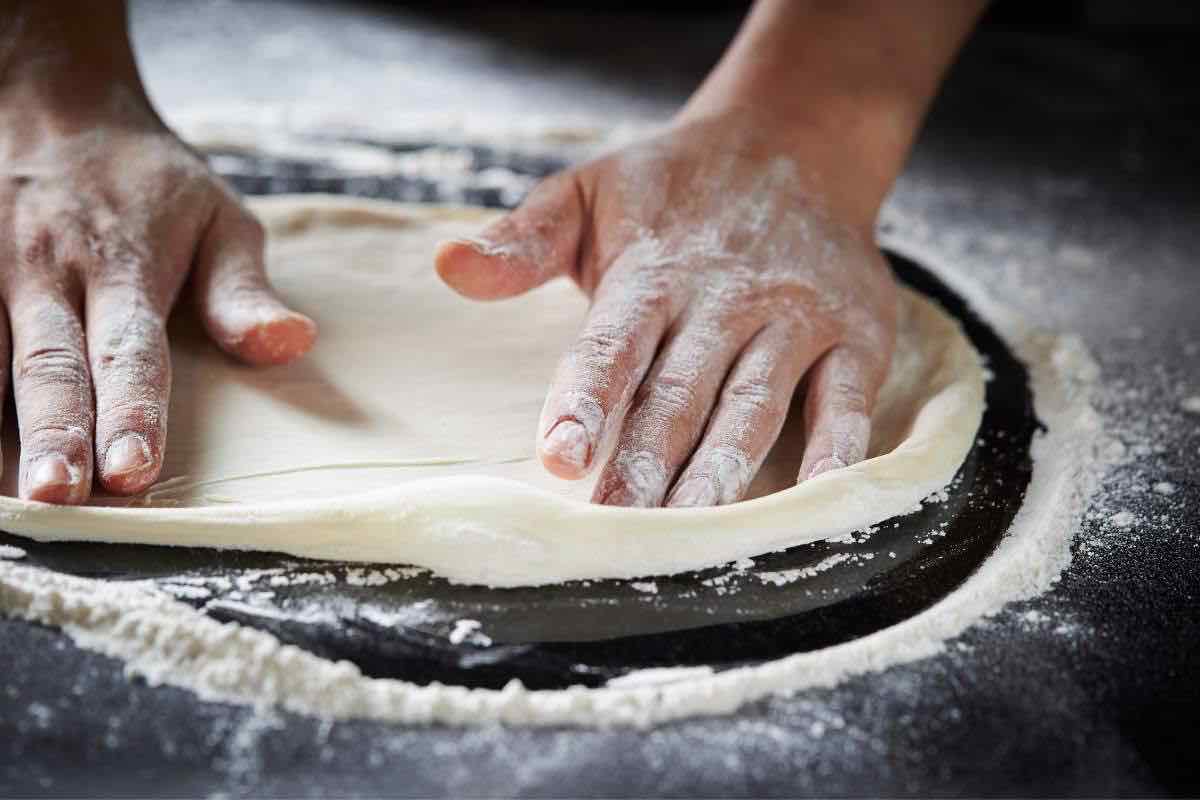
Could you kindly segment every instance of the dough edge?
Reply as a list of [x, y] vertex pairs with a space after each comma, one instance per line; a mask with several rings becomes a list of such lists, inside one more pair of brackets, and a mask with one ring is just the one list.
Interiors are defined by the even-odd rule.
[[[932, 301], [908, 291], [919, 313], [935, 316], [945, 334], [939, 367], [906, 439], [892, 451], [768, 496], [727, 506], [697, 509], [634, 509], [599, 506], [564, 498], [516, 481], [478, 476], [434, 478], [342, 497], [247, 506], [149, 509], [55, 506], [0, 496], [0, 529], [40, 541], [90, 541], [270, 551], [314, 559], [417, 565], [454, 582], [502, 587], [543, 585], [577, 579], [632, 578], [696, 570], [860, 530], [910, 511], [953, 479], [974, 441], [984, 410], [985, 375], [979, 358], [957, 323]], [[250, 206], [264, 216], [268, 231], [293, 229], [324, 217], [362, 224], [385, 220], [457, 217], [484, 220], [495, 212], [467, 207], [429, 206], [306, 195], [251, 199]]]

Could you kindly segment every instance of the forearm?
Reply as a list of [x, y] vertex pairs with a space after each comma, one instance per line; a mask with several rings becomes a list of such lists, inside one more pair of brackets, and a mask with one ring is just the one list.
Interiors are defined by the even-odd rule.
[[116, 83], [139, 88], [140, 80], [128, 36], [125, 0], [0, 0], [0, 92], [10, 95], [15, 88], [55, 97], [61, 95], [77, 103], [84, 103], [104, 88]]
[[804, 150], [809, 164], [828, 158], [838, 170], [853, 169], [856, 174], [838, 176], [861, 181], [863, 206], [877, 205], [899, 173], [928, 106], [948, 66], [986, 4], [985, 0], [759, 0], [730, 49], [678, 116], [681, 123], [735, 112], [782, 138], [782, 145]]

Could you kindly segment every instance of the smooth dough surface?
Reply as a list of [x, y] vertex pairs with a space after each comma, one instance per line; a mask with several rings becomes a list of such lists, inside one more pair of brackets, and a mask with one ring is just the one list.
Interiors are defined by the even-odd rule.
[[278, 551], [312, 558], [416, 564], [455, 581], [501, 586], [542, 584], [571, 579], [636, 577], [697, 569], [861, 529], [907, 511], [951, 480], [972, 445], [983, 411], [984, 377], [980, 361], [955, 322], [934, 303], [904, 289], [897, 355], [875, 412], [868, 461], [794, 485], [803, 450], [802, 424], [795, 410], [745, 502], [708, 509], [621, 509], [588, 504], [593, 480], [567, 483], [545, 474], [533, 452], [538, 415], [554, 364], [582, 325], [587, 300], [563, 279], [514, 300], [485, 304], [464, 300], [440, 283], [431, 265], [435, 242], [475, 232], [496, 213], [480, 209], [415, 206], [308, 195], [257, 199], [251, 203], [269, 231], [268, 262], [272, 280], [288, 301], [317, 320], [322, 335], [310, 356], [291, 366], [256, 370], [237, 365], [207, 341], [190, 307], [176, 310], [171, 331], [174, 377], [166, 461], [160, 482], [141, 498], [96, 498], [89, 507], [66, 508], [14, 499], [18, 445], [10, 425], [6, 438], [0, 529], [42, 540], [87, 540]]

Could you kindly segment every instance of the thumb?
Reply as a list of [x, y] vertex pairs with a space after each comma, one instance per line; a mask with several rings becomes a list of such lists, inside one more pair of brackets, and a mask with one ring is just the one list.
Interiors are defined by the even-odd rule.
[[217, 210], [198, 250], [193, 278], [203, 323], [210, 336], [225, 351], [251, 365], [284, 364], [297, 358], [312, 348], [317, 332], [316, 325], [310, 318], [288, 308], [272, 289], [265, 274], [264, 259], [265, 234], [260, 223], [242, 207], [232, 204], [224, 204]]
[[571, 274], [576, 266], [585, 213], [580, 184], [574, 172], [564, 172], [553, 176], [537, 186], [517, 209], [491, 224], [475, 237], [441, 242], [434, 257], [438, 274], [452, 289], [469, 298], [479, 300], [503, 299], [524, 293], [560, 275]]

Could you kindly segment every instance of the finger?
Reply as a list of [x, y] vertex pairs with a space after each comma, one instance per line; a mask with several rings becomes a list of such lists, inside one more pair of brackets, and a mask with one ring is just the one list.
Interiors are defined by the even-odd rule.
[[760, 331], [741, 353], [725, 381], [701, 442], [678, 479], [667, 503], [669, 507], [711, 506], [736, 502], [743, 497], [782, 429], [793, 394], [802, 376], [820, 354], [820, 344], [798, 331], [779, 326], [773, 326]]
[[85, 351], [84, 334], [78, 311], [63, 297], [41, 289], [15, 295], [9, 299], [13, 355], [13, 384], [21, 448], [19, 486], [21, 498], [63, 504], [80, 504], [88, 498], [92, 482], [93, 398]]
[[870, 414], [885, 373], [878, 358], [863, 349], [841, 345], [827, 352], [813, 368], [805, 400], [805, 417], [807, 434], [805, 452], [798, 478], [802, 481], [832, 470], [852, 465], [864, 459], [867, 453], [871, 429]]
[[614, 453], [602, 472], [593, 495], [593, 502], [619, 506], [653, 507], [661, 505], [671, 481], [692, 451], [701, 435], [725, 376], [750, 332], [708, 324], [688, 325], [666, 345], [637, 392]]
[[109, 491], [120, 494], [136, 493], [150, 486], [158, 477], [164, 452], [170, 384], [170, 367], [164, 313], [142, 288], [136, 285], [108, 285], [90, 289], [87, 300], [87, 343], [96, 403], [95, 457], [101, 484]]
[[575, 271], [585, 216], [581, 187], [573, 173], [560, 173], [538, 185], [518, 209], [494, 222], [476, 237], [443, 242], [436, 248], [435, 261], [438, 274], [454, 290], [472, 299], [489, 300], [508, 298], [530, 290], [557, 276]]
[[650, 365], [664, 333], [678, 312], [679, 300], [668, 278], [657, 281], [646, 274], [655, 267], [641, 268], [614, 264], [601, 282], [582, 332], [558, 365], [540, 418], [538, 452], [545, 467], [554, 475], [568, 479], [582, 478], [590, 469], [612, 423], [620, 418]]
[[288, 363], [310, 350], [317, 335], [316, 325], [309, 317], [289, 309], [273, 291], [266, 276], [264, 264], [265, 235], [260, 224], [246, 210], [226, 202], [218, 208], [198, 250], [194, 279], [204, 325], [212, 338], [224, 350], [250, 364], [267, 365]]

